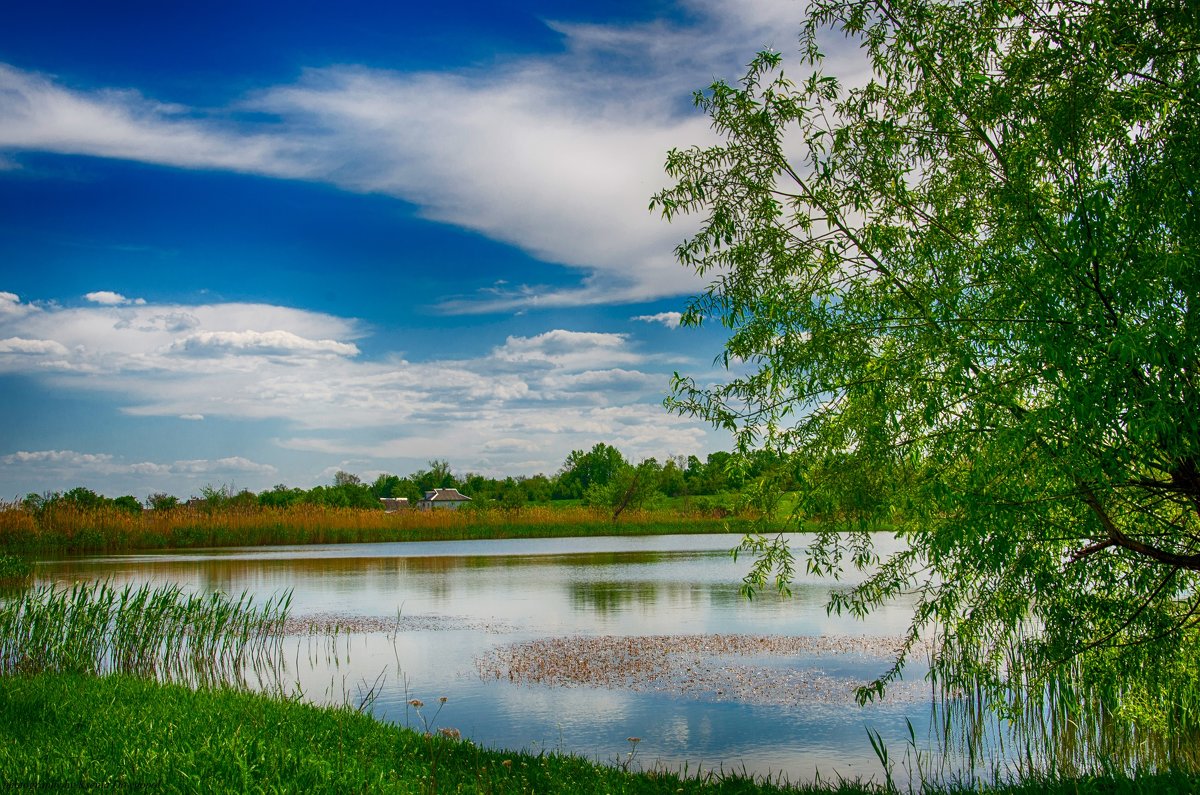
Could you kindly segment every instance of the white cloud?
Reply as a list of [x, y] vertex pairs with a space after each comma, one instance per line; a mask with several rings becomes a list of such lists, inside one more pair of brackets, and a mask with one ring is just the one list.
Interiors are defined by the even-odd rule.
[[0, 322], [9, 319], [21, 317], [37, 311], [36, 307], [29, 304], [25, 304], [21, 303], [19, 296], [10, 292], [0, 292]]
[[64, 346], [52, 340], [32, 339], [27, 339], [15, 337], [0, 340], [0, 354], [7, 353], [34, 355], [49, 355], [66, 356], [68, 352]]
[[130, 299], [121, 294], [110, 291], [96, 291], [85, 294], [84, 298], [89, 301], [95, 303], [108, 306], [113, 306], [129, 304], [142, 305], [146, 303], [144, 299]]
[[658, 394], [664, 391], [668, 384], [668, 378], [663, 374], [655, 374], [616, 368], [604, 370], [589, 370], [577, 373], [550, 374], [545, 380], [547, 387], [556, 390], [606, 394], [613, 392]]
[[0, 463], [8, 465], [29, 465], [34, 464], [67, 465], [75, 467], [90, 467], [107, 466], [112, 462], [113, 456], [106, 454], [88, 454], [67, 450], [47, 450], [43, 451], [20, 451], [0, 457]]
[[579, 332], [557, 329], [531, 337], [508, 336], [504, 345], [494, 349], [492, 357], [498, 360], [508, 362], [543, 363], [548, 365], [570, 369], [591, 368], [624, 364], [637, 364], [645, 361], [645, 357], [629, 349], [626, 335], [621, 334], [590, 332]]
[[295, 436], [279, 442], [285, 449], [349, 458], [367, 458], [391, 462], [394, 471], [406, 472], [430, 459], [450, 457], [455, 467], [495, 475], [547, 473], [556, 471], [573, 449], [588, 449], [599, 441], [615, 444], [629, 459], [636, 460], [651, 456], [662, 458], [668, 454], [702, 454], [709, 447], [706, 431], [688, 419], [666, 414], [658, 404], [639, 403], [616, 406], [533, 408], [511, 408], [468, 416], [452, 421], [430, 421], [407, 433], [363, 439], [320, 436]]
[[219, 356], [229, 354], [278, 356], [297, 354], [344, 356], [356, 356], [360, 352], [355, 345], [328, 339], [316, 340], [305, 338], [285, 330], [262, 331], [204, 331], [190, 334], [175, 341], [171, 346], [171, 351], [196, 356]]
[[[516, 462], [542, 461], [538, 468], [554, 471], [572, 448], [621, 439], [632, 445], [627, 454], [663, 455], [667, 450], [694, 450], [706, 436], [695, 421], [666, 415], [660, 404], [670, 378], [660, 357], [643, 353], [632, 335], [556, 329], [528, 336], [513, 335], [481, 357], [413, 361], [385, 354], [365, 358], [353, 341], [365, 333], [355, 320], [278, 306], [234, 303], [199, 305], [46, 306], [19, 317], [0, 317], [0, 371], [36, 378], [58, 392], [99, 392], [110, 396], [125, 415], [204, 422], [215, 434], [226, 421], [244, 422], [253, 436], [256, 422], [279, 423], [286, 429], [283, 448], [370, 458], [378, 469], [403, 467], [389, 461], [453, 456], [457, 465], [501, 472]], [[207, 464], [147, 464], [146, 472], [177, 478], [207, 473]], [[232, 458], [213, 465], [218, 471], [264, 478], [278, 462], [240, 468]], [[626, 419], [654, 427], [631, 432]]]
[[305, 176], [296, 164], [288, 164], [282, 153], [287, 144], [270, 136], [237, 129], [216, 119], [198, 119], [190, 109], [149, 99], [134, 90], [77, 91], [61, 86], [49, 77], [0, 64], [0, 94], [6, 98], [0, 105], [0, 147], [110, 157], [188, 168], [214, 168], [288, 176]]
[[631, 320], [651, 323], [659, 323], [671, 329], [679, 328], [682, 315], [680, 312], [669, 311], [648, 315], [641, 315], [632, 317]]
[[41, 450], [37, 451], [18, 451], [0, 457], [0, 468], [18, 468], [27, 483], [37, 490], [61, 490], [81, 485], [100, 485], [100, 491], [111, 495], [123, 492], [147, 493], [165, 489], [183, 493], [214, 481], [225, 482], [244, 477], [270, 477], [279, 473], [276, 467], [238, 456], [215, 459], [178, 460], [171, 462], [138, 461], [128, 462], [109, 454], [80, 452], [72, 450]]
[[446, 296], [444, 311], [464, 312], [636, 301], [693, 292], [702, 286], [700, 278], [678, 266], [669, 252], [688, 231], [686, 224], [667, 225], [647, 211], [648, 197], [667, 182], [662, 168], [668, 149], [715, 141], [707, 120], [690, 106], [691, 92], [720, 76], [736, 79], [753, 53], [765, 47], [791, 48], [803, 9], [798, 3], [770, 0], [729, 3], [693, 0], [684, 4], [686, 22], [655, 21], [625, 25], [551, 22], [564, 41], [562, 51], [501, 59], [487, 67], [446, 72], [398, 72], [347, 65], [306, 70], [295, 83], [260, 88], [226, 108], [197, 109], [148, 98], [134, 90], [88, 90], [67, 86], [51, 77], [0, 65], [0, 148], [86, 154], [190, 168], [210, 168], [327, 182], [351, 191], [385, 193], [415, 204], [426, 217], [468, 229], [517, 247], [542, 260], [578, 270], [579, 284], [568, 289], [506, 284], [475, 296]]
[[[91, 306], [68, 308], [53, 306], [21, 312], [19, 308], [30, 306], [7, 301], [19, 311], [0, 313], [0, 338], [6, 337], [9, 350], [42, 353], [40, 366], [68, 373], [74, 372], [125, 377], [139, 373], [207, 373], [217, 368], [249, 372], [261, 357], [322, 359], [357, 355], [359, 349], [350, 341], [363, 334], [357, 322], [305, 310], [261, 304], [228, 303], [192, 306], [158, 305]], [[24, 369], [26, 365], [10, 357], [0, 357], [0, 372]], [[195, 413], [188, 408], [176, 413]]]
[[239, 456], [235, 456], [214, 460], [197, 459], [193, 460], [177, 461], [170, 465], [170, 471], [185, 474], [236, 474], [241, 473], [264, 474], [274, 474], [278, 470], [273, 466], [260, 464]]

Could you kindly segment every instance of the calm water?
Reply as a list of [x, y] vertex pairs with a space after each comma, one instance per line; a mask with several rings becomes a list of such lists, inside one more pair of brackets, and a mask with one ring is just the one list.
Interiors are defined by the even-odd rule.
[[[864, 621], [825, 615], [829, 582], [801, 580], [789, 599], [771, 593], [749, 602], [737, 593], [749, 563], [730, 559], [739, 536], [667, 536], [655, 537], [376, 544], [250, 548], [76, 558], [43, 562], [38, 569], [43, 582], [110, 578], [118, 583], [173, 582], [195, 591], [249, 592], [264, 597], [292, 589], [294, 617], [322, 623], [332, 617], [375, 620], [335, 641], [308, 638], [289, 641], [284, 679], [288, 690], [301, 689], [310, 701], [355, 702], [375, 686], [374, 714], [383, 719], [420, 726], [407, 700], [423, 699], [428, 720], [439, 697], [447, 697], [435, 726], [455, 728], [480, 745], [530, 750], [561, 750], [612, 763], [629, 751], [628, 736], [641, 737], [636, 759], [644, 766], [734, 769], [806, 782], [818, 773], [882, 778], [882, 770], [867, 740], [867, 729], [879, 731], [895, 755], [909, 738], [906, 717], [922, 737], [929, 727], [930, 700], [924, 687], [914, 683], [897, 703], [859, 708], [848, 703], [848, 688], [885, 670], [888, 661], [879, 653], [801, 653], [714, 661], [778, 673], [765, 697], [744, 698], [718, 691], [532, 684], [481, 677], [477, 661], [517, 643], [573, 636], [644, 636], [722, 634], [822, 636], [835, 645], [843, 638], [879, 638], [900, 634], [911, 615], [911, 605], [899, 602]], [[816, 683], [805, 689], [777, 683]], [[924, 671], [918, 668], [908, 678], [919, 681]]]

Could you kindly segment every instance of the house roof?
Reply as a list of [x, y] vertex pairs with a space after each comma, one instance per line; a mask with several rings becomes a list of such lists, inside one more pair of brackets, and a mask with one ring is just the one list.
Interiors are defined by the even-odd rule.
[[470, 498], [462, 494], [455, 488], [447, 488], [443, 489], [436, 489], [426, 492], [423, 500], [431, 502], [453, 502], [470, 501]]

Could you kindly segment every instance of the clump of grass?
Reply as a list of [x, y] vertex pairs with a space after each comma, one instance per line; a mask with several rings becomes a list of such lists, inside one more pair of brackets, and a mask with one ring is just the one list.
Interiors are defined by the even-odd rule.
[[32, 575], [32, 565], [26, 560], [18, 556], [0, 552], [0, 586], [20, 585], [28, 582]]
[[236, 601], [216, 592], [208, 595], [186, 594], [176, 585], [115, 588], [110, 582], [79, 582], [68, 588], [51, 585], [25, 591], [0, 605], [0, 675], [48, 672], [101, 675], [115, 673], [160, 677], [188, 682], [225, 681], [241, 677], [248, 667], [263, 668], [278, 659], [283, 627], [291, 599], [290, 592], [258, 606], [245, 593]]

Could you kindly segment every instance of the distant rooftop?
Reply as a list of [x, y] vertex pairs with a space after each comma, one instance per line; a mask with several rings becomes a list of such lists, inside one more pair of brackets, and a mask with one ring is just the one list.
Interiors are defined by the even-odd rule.
[[469, 497], [460, 493], [456, 488], [447, 488], [443, 489], [436, 489], [425, 492], [424, 501], [430, 502], [471, 501]]

